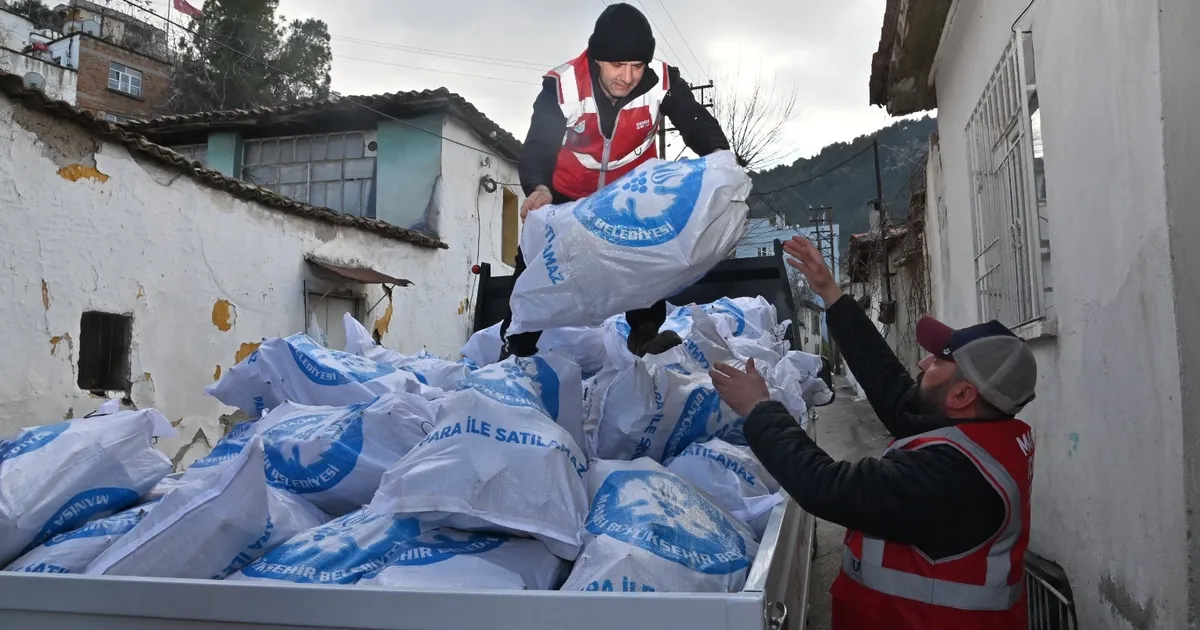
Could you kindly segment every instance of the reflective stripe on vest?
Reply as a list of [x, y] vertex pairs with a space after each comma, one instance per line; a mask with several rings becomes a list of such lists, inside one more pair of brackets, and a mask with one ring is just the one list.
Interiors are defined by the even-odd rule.
[[[586, 53], [552, 70], [545, 76], [557, 79], [560, 107], [566, 120], [566, 130], [574, 127], [583, 116], [590, 114], [599, 116], [598, 107], [593, 91]], [[634, 149], [623, 155], [610, 156], [606, 170], [614, 170], [627, 165], [638, 159], [654, 145], [661, 120], [660, 106], [668, 91], [669, 85], [668, 64], [656, 60], [653, 65], [661, 80], [650, 90], [621, 107], [621, 112], [646, 108], [653, 123], [647, 130], [644, 140]], [[581, 166], [589, 170], [600, 171], [605, 168], [599, 149], [595, 155], [585, 152], [570, 150]], [[612, 139], [618, 134], [617, 119], [614, 123]], [[582, 78], [586, 83], [582, 93], [579, 83]]]
[[[1012, 552], [1021, 535], [1022, 523], [1020, 488], [1010, 474], [991, 454], [956, 427], [947, 427], [896, 441], [884, 453], [900, 449], [913, 450], [936, 445], [952, 446], [968, 457], [1003, 498], [1006, 508], [1006, 521], [996, 536], [978, 547], [960, 555], [933, 561], [913, 546], [890, 543], [855, 532], [861, 539], [861, 558], [857, 557], [849, 544], [844, 548], [842, 567], [847, 576], [869, 589], [896, 597], [964, 610], [992, 611], [1007, 610], [1018, 602], [1024, 587], [1022, 578], [1014, 584], [1007, 583], [1012, 567]], [[966, 558], [987, 548], [986, 575], [983, 585], [967, 584], [915, 574], [883, 566], [886, 545], [896, 545], [915, 552], [932, 566]]]

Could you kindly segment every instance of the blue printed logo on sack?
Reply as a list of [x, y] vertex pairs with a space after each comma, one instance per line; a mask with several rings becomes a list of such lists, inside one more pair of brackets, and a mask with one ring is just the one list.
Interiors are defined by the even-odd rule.
[[605, 535], [619, 541], [645, 550], [697, 572], [712, 575], [730, 574], [746, 567], [751, 563], [747, 556], [745, 539], [725, 515], [698, 492], [671, 474], [656, 471], [636, 470], [623, 470], [610, 473], [596, 493], [587, 522], [587, 531], [596, 536]]
[[727, 314], [733, 317], [736, 323], [736, 328], [733, 332], [734, 336], [742, 336], [746, 327], [745, 312], [728, 298], [722, 298], [711, 304], [706, 305], [704, 310], [709, 313], [722, 313]]
[[389, 514], [379, 514], [363, 509], [319, 527], [302, 532], [241, 570], [244, 576], [302, 583], [320, 583], [353, 584], [363, 576], [384, 566], [404, 542], [419, 535], [419, 526], [416, 519], [401, 519]]
[[189, 468], [206, 468], [215, 466], [236, 458], [242, 451], [252, 436], [257, 421], [249, 421], [235, 425], [228, 434], [223, 437], [207, 456], [197, 460], [191, 464]]
[[298, 366], [308, 379], [318, 385], [333, 386], [344, 385], [353, 382], [364, 383], [395, 372], [397, 368], [349, 353], [324, 348], [302, 333], [296, 333], [285, 340]]
[[707, 387], [696, 387], [688, 397], [679, 418], [666, 443], [661, 461], [677, 456], [690, 445], [708, 436], [709, 426], [719, 424], [721, 417], [720, 398], [714, 389]]
[[405, 541], [392, 555], [389, 565], [412, 566], [424, 566], [448, 560], [457, 556], [479, 554], [496, 549], [509, 540], [508, 536], [481, 533], [453, 532], [443, 530], [429, 533], [418, 538]]
[[93, 519], [105, 517], [125, 509], [135, 503], [140, 497], [139, 493], [126, 488], [107, 487], [88, 490], [80, 493], [65, 502], [43, 526], [39, 533], [21, 553], [24, 554], [58, 534], [70, 531]]
[[[496, 401], [509, 406], [531, 408], [539, 411], [558, 421], [560, 383], [557, 374], [543, 358], [534, 356], [529, 358], [516, 357], [497, 364], [490, 365], [471, 373], [464, 381], [464, 385]], [[532, 390], [525, 386], [526, 381], [532, 386]]]
[[75, 540], [111, 536], [118, 536], [124, 534], [133, 529], [144, 517], [152, 507], [162, 499], [157, 499], [151, 502], [124, 511], [105, 518], [90, 521], [81, 527], [52, 537], [43, 544], [47, 547], [51, 547], [59, 545]]
[[307, 494], [325, 491], [337, 485], [354, 469], [363, 448], [363, 411], [371, 402], [346, 407], [332, 413], [311, 414], [285, 419], [263, 433], [267, 481], [273, 486], [297, 494]]
[[579, 202], [572, 211], [576, 219], [587, 229], [601, 239], [621, 247], [646, 247], [660, 245], [676, 238], [688, 223], [698, 201], [704, 178], [706, 163], [703, 159], [666, 162], [649, 169], [637, 169], [597, 193]]
[[26, 430], [12, 438], [0, 442], [0, 463], [13, 459], [27, 453], [35, 451], [46, 446], [69, 428], [71, 422], [63, 422], [52, 425], [36, 427]]

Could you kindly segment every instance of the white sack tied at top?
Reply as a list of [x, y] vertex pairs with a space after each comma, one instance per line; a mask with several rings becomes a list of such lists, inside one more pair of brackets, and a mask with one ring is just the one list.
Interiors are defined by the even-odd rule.
[[324, 523], [329, 518], [314, 507], [286, 494], [268, 488], [264, 474], [264, 457], [260, 439], [255, 435], [236, 457], [220, 465], [211, 473], [183, 484], [167, 493], [139, 523], [95, 559], [86, 570], [86, 574], [205, 579], [223, 579], [300, 532]]
[[601, 461], [594, 464], [588, 479], [591, 505], [585, 525], [586, 543], [561, 590], [611, 592], [736, 592], [742, 589], [758, 547], [753, 534], [742, 524], [685, 481], [648, 458], [632, 461]]
[[413, 373], [354, 354], [325, 348], [304, 334], [298, 333], [285, 338], [272, 338], [264, 341], [258, 349], [223, 375], [219, 381], [206, 388], [205, 392], [223, 403], [240, 409], [257, 418], [264, 409], [272, 409], [286, 401], [309, 405], [341, 406], [367, 402], [379, 395], [397, 391], [415, 393], [434, 399], [442, 392], [423, 385]]
[[0, 443], [0, 563], [6, 564], [56, 535], [74, 530], [90, 520], [105, 517], [133, 506], [174, 468], [171, 461], [153, 446], [154, 437], [175, 437], [177, 433], [166, 418], [155, 409], [133, 411], [119, 410], [118, 402], [108, 401], [94, 416], [48, 425], [27, 427]]
[[590, 196], [571, 203], [544, 207], [528, 215], [520, 244], [528, 266], [515, 283], [510, 301], [512, 320], [508, 335], [567, 326], [597, 326], [614, 314], [649, 306], [690, 286], [732, 253], [745, 228], [751, 182], [731, 151], [719, 151], [699, 159], [672, 161], [652, 159]]
[[545, 545], [536, 540], [491, 533], [462, 532], [449, 529], [435, 529], [407, 541], [393, 554], [389, 563], [359, 580], [358, 585], [406, 589], [435, 589], [459, 591], [488, 589], [519, 590], [551, 590], [561, 581], [566, 563], [548, 550]]
[[462, 382], [472, 369], [466, 364], [446, 360], [423, 351], [415, 356], [409, 356], [388, 348], [377, 345], [367, 329], [349, 313], [345, 313], [343, 318], [346, 340], [346, 352], [353, 354], [412, 373], [421, 384], [448, 391], [454, 391], [460, 388]]
[[[745, 420], [720, 400], [708, 372], [718, 361], [744, 369], [745, 363], [738, 359], [716, 330], [717, 326], [708, 315], [698, 310], [693, 315], [692, 331], [682, 344], [660, 354], [639, 358], [629, 352], [615, 322], [608, 326], [608, 361], [589, 393], [588, 417], [584, 425], [589, 427], [591, 454], [602, 459], [631, 459], [645, 456], [661, 462], [678, 455], [691, 444], [717, 438], [739, 445], [746, 444], [742, 430]], [[771, 399], [782, 402], [803, 424], [806, 408], [798, 393], [774, 385], [767, 379]]]
[[[439, 401], [437, 423], [426, 437], [385, 474], [370, 507], [373, 511], [418, 518], [424, 526], [535, 537], [561, 558], [574, 559], [580, 544], [580, 526], [587, 509], [586, 487], [583, 479], [589, 464], [574, 434], [582, 434], [582, 383], [577, 366], [561, 357], [537, 355], [527, 358], [512, 357], [472, 373], [468, 387]], [[560, 389], [569, 385], [573, 395], [560, 398]], [[569, 415], [573, 418], [569, 432], [563, 420]]]
[[415, 394], [396, 392], [381, 396], [369, 402], [341, 407], [299, 405], [289, 402], [276, 407], [258, 423], [257, 432], [262, 438], [266, 462], [266, 479], [272, 487], [298, 495], [329, 514], [338, 516], [357, 510], [370, 501], [379, 486], [383, 473], [424, 438], [436, 421], [434, 404]]
[[666, 468], [706, 494], [713, 502], [753, 530], [757, 539], [761, 539], [773, 508], [783, 501], [779, 485], [760, 464], [748, 447], [732, 445], [721, 440], [714, 439], [701, 443], [693, 443], [666, 464]]
[[[596, 326], [581, 326], [548, 329], [542, 332], [538, 342], [538, 350], [555, 352], [565, 355], [580, 366], [582, 374], [587, 378], [602, 369], [605, 355], [603, 329]], [[500, 337], [501, 322], [472, 334], [460, 352], [477, 367], [489, 365], [498, 361], [503, 347], [503, 342]]]

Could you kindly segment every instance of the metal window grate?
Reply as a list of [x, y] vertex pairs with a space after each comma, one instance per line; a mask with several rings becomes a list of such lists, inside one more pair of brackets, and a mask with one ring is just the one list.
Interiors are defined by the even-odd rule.
[[244, 144], [242, 179], [298, 201], [358, 216], [373, 216], [370, 204], [375, 178], [376, 158], [366, 155], [366, 138], [362, 132], [349, 132], [247, 140]]
[[1036, 93], [1032, 70], [1032, 46], [1027, 33], [1018, 33], [1009, 44], [966, 126], [969, 159], [972, 176], [972, 202], [977, 290], [981, 319], [994, 318], [1011, 327], [1045, 316], [1043, 303], [1042, 254], [1043, 245], [1035, 185], [1034, 151], [1029, 98]]
[[132, 317], [127, 315], [97, 312], [84, 312], [81, 318], [80, 331], [80, 342], [77, 383], [81, 389], [91, 391], [128, 391], [130, 387], [130, 349], [132, 333]]
[[1062, 568], [1056, 564], [1035, 554], [1026, 552], [1025, 569], [1028, 617], [1028, 630], [1078, 630], [1074, 601], [1068, 578]]

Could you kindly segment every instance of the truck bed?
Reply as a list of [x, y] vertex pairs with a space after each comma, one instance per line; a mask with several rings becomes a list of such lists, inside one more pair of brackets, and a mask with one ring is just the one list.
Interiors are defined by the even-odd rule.
[[[661, 630], [675, 627], [690, 630], [804, 630], [816, 521], [789, 498], [773, 510], [743, 591], [730, 594], [610, 593], [545, 591], [443, 591], [397, 590], [367, 587], [272, 584], [199, 580], [31, 574], [0, 571], [0, 628], [44, 628], [58, 630], [120, 630], [181, 629], [279, 630], [284, 628], [370, 630]], [[780, 320], [793, 319], [794, 308], [778, 240], [774, 257], [726, 260], [698, 283], [670, 300], [674, 304], [712, 301], [721, 297], [765, 297], [775, 306]], [[486, 264], [481, 267], [475, 326], [477, 331], [501, 320], [506, 313], [512, 277], [492, 277]], [[808, 431], [815, 436], [815, 422], [809, 422]]]

